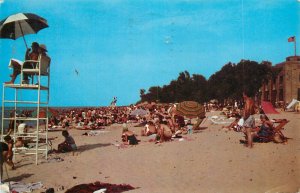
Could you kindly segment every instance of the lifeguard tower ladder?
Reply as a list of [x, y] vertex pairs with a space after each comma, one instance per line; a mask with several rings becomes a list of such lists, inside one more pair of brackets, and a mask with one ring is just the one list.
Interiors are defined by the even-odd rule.
[[[38, 164], [39, 154], [44, 154], [47, 160], [48, 146], [48, 108], [50, 92], [50, 57], [40, 55], [37, 61], [24, 61], [29, 62], [35, 66], [33, 69], [23, 68], [24, 64], [22, 65], [20, 79], [20, 83], [8, 84], [3, 84], [2, 109], [2, 120], [1, 139], [2, 141], [7, 132], [8, 132], [5, 127], [9, 122], [13, 121], [13, 131], [11, 134], [12, 139], [16, 142], [18, 138], [28, 141], [28, 147], [13, 147], [14, 157], [18, 154], [28, 154], [35, 155], [35, 163]], [[17, 127], [17, 123], [22, 121], [26, 123], [31, 123], [34, 129], [28, 132], [20, 133]], [[32, 77], [32, 82], [29, 84], [23, 84], [22, 81], [24, 72]], [[29, 108], [34, 111], [30, 117], [21, 115], [21, 110]], [[33, 79], [36, 75], [38, 83], [34, 84]], [[9, 116], [9, 112], [13, 112], [11, 116]], [[25, 99], [24, 101], [25, 96], [30, 99]], [[8, 91], [10, 95], [7, 96]]]

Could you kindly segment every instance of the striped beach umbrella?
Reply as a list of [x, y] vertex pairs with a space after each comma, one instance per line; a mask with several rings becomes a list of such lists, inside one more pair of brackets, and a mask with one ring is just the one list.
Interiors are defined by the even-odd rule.
[[191, 101], [185, 101], [176, 105], [176, 109], [175, 114], [188, 117], [189, 118], [190, 118], [201, 117], [199, 118], [205, 117], [205, 110], [204, 106], [198, 103], [199, 102]]
[[11, 15], [4, 19], [0, 21], [0, 38], [12, 39], [16, 39], [22, 36], [26, 46], [27, 48], [27, 44], [25, 40], [24, 35], [31, 34], [35, 34], [42, 29], [47, 28], [48, 26], [46, 19], [43, 18], [35, 14], [31, 13], [16, 13], [18, 14]]

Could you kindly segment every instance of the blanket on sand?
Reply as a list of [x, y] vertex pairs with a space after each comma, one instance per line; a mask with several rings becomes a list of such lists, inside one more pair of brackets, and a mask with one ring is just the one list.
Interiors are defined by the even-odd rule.
[[92, 193], [98, 190], [102, 189], [106, 189], [105, 193], [119, 193], [135, 189], [135, 188], [130, 185], [125, 184], [121, 184], [117, 185], [118, 184], [113, 184], [98, 182], [94, 182], [96, 183], [84, 184], [77, 185], [68, 190], [64, 193]]

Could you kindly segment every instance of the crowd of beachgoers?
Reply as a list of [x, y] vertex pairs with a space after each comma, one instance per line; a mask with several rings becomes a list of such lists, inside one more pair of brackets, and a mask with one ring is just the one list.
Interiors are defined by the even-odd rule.
[[[102, 129], [113, 124], [122, 124], [119, 126], [123, 128], [122, 137], [124, 144], [132, 145], [136, 145], [139, 141], [136, 134], [129, 130], [127, 124], [130, 123], [136, 124], [136, 126], [142, 128], [140, 134], [142, 136], [153, 136], [153, 141], [158, 143], [182, 137], [182, 135], [187, 134], [200, 129], [200, 123], [204, 120], [205, 116], [193, 118], [189, 118], [176, 113], [176, 104], [164, 104], [152, 102], [152, 103], [145, 102], [137, 105], [123, 106], [117, 106], [113, 104], [107, 107], [64, 108], [49, 108], [49, 120], [48, 131], [59, 130], [77, 129], [82, 130], [97, 130]], [[243, 128], [243, 108], [244, 104], [236, 101], [235, 102], [222, 104], [214, 102], [206, 103], [202, 104], [205, 112], [220, 110], [225, 118], [231, 119], [231, 123], [227, 126], [223, 126], [223, 128], [240, 132], [244, 132], [246, 136], [246, 141], [259, 136], [257, 134], [262, 135], [259, 137], [267, 137], [272, 135], [275, 128], [273, 128], [274, 122], [280, 123], [280, 120], [271, 121], [267, 116], [263, 114], [263, 111], [258, 113], [262, 114], [260, 118], [262, 127], [264, 131], [261, 129], [254, 130], [254, 125], [249, 126], [252, 130], [247, 133]], [[23, 122], [21, 123], [17, 123], [18, 132], [22, 133], [30, 127]], [[33, 112], [28, 110], [24, 110], [21, 115], [31, 117]], [[13, 120], [9, 127], [13, 127]], [[75, 143], [73, 139], [70, 142]], [[251, 139], [247, 137], [250, 135]], [[71, 150], [73, 148], [66, 148]]]
[[[114, 105], [109, 107], [89, 108], [71, 108], [49, 109], [52, 113], [49, 123], [49, 130], [54, 129], [67, 129], [71, 128], [83, 130], [90, 130], [105, 129], [105, 127], [117, 123], [122, 127], [122, 139], [125, 145], [134, 145], [138, 144], [137, 134], [129, 130], [127, 124], [132, 122], [137, 127], [141, 127], [140, 136], [152, 136], [152, 141], [159, 143], [182, 137], [182, 135], [189, 134], [201, 129], [200, 124], [205, 118], [205, 116], [192, 118], [187, 117], [176, 113], [176, 104], [162, 104], [151, 102], [153, 103], [144, 103], [137, 105], [118, 107]], [[255, 121], [247, 126], [243, 117], [245, 111], [243, 107], [244, 104], [236, 102], [226, 104], [212, 103], [207, 103], [203, 104], [205, 112], [221, 110], [222, 112], [222, 116], [228, 119], [232, 123], [222, 128], [244, 133], [245, 135], [245, 140], [241, 140], [241, 143], [245, 143], [249, 146], [252, 146], [253, 140], [264, 142], [273, 141], [275, 133], [280, 134], [277, 137], [277, 142], [284, 142], [287, 140], [280, 131], [280, 130], [288, 121], [284, 119], [280, 120], [270, 120], [267, 115], [265, 115], [262, 109], [258, 108], [258, 113], [260, 113], [260, 125], [255, 125]], [[275, 123], [279, 124], [279, 127], [275, 127]], [[247, 130], [248, 127], [252, 130]]]
[[[49, 108], [49, 118], [48, 131], [73, 129], [86, 130], [98, 130], [102, 129], [113, 124], [119, 124], [122, 129], [122, 139], [125, 145], [134, 145], [138, 144], [137, 134], [129, 130], [127, 124], [132, 123], [142, 128], [139, 135], [144, 136], [152, 136], [153, 141], [158, 143], [182, 137], [182, 135], [187, 134], [200, 129], [200, 124], [205, 118], [205, 112], [221, 110], [223, 117], [230, 119], [231, 123], [227, 126], [224, 125], [223, 128], [245, 133], [245, 144], [250, 141], [248, 145], [252, 146], [253, 138], [267, 138], [259, 140], [267, 141], [274, 136], [274, 122], [284, 125], [276, 130], [280, 130], [287, 122], [286, 120], [271, 120], [261, 111], [261, 115], [260, 119], [261, 123], [260, 127], [254, 126], [255, 122], [250, 125], [246, 126], [252, 130], [246, 131], [243, 116], [246, 114], [244, 108], [245, 104], [240, 102], [234, 101], [235, 102], [222, 104], [215, 102], [203, 103], [204, 116], [200, 116], [191, 118], [176, 113], [176, 104], [169, 103], [169, 104], [156, 103], [154, 102], [150, 103], [146, 102], [135, 105], [125, 106], [116, 106], [115, 102], [107, 107], [64, 108]], [[70, 138], [68, 133], [62, 133], [66, 140], [61, 147], [58, 147], [58, 152], [70, 151], [76, 149], [75, 140]], [[25, 123], [17, 123], [17, 131], [22, 134], [31, 127]], [[29, 110], [25, 110], [20, 114], [23, 116], [31, 117], [33, 112]], [[9, 125], [11, 132], [13, 127], [14, 121]], [[19, 145], [25, 145], [21, 141]], [[284, 138], [282, 132], [281, 137]], [[250, 112], [251, 115], [255, 112]], [[15, 115], [12, 112], [11, 116]]]

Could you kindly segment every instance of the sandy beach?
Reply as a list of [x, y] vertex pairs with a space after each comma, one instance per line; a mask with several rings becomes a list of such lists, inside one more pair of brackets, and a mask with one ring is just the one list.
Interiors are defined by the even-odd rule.
[[[70, 153], [62, 154], [50, 154], [48, 158], [61, 157], [64, 161], [59, 162], [40, 159], [40, 165], [34, 165], [34, 156], [17, 155], [16, 160], [16, 170], [9, 171], [10, 180], [28, 183], [41, 181], [47, 189], [52, 187], [57, 190], [63, 186], [64, 190], [55, 192], [62, 192], [76, 185], [84, 183], [91, 183], [97, 181], [106, 182], [114, 184], [130, 184], [137, 189], [128, 192], [136, 193], [141, 192], [164, 193], [181, 192], [222, 192], [226, 193], [239, 192], [249, 193], [258, 192], [299, 192], [300, 184], [300, 134], [299, 130], [300, 120], [300, 114], [292, 112], [282, 112], [277, 115], [270, 115], [271, 118], [285, 118], [290, 120], [283, 131], [286, 136], [291, 138], [286, 145], [271, 143], [255, 143], [254, 148], [250, 149], [243, 146], [238, 140], [243, 139], [243, 133], [231, 131], [224, 131], [221, 124], [214, 124], [209, 120], [205, 120], [200, 127], [204, 129], [196, 133], [185, 135], [183, 141], [175, 141], [158, 144], [149, 141], [149, 137], [140, 137], [141, 127], [132, 127], [136, 124], [129, 124], [129, 128], [135, 132], [141, 141], [139, 145], [125, 148], [116, 146], [121, 143], [122, 124], [115, 124], [104, 129], [98, 136], [91, 136], [81, 135], [88, 131], [70, 129], [69, 133], [73, 136], [78, 146], [78, 150], [74, 155]], [[49, 132], [49, 138], [56, 138], [52, 141], [54, 149], [63, 139], [61, 132]], [[221, 114], [217, 111], [207, 113], [208, 117]], [[41, 192], [46, 190], [38, 190]]]

